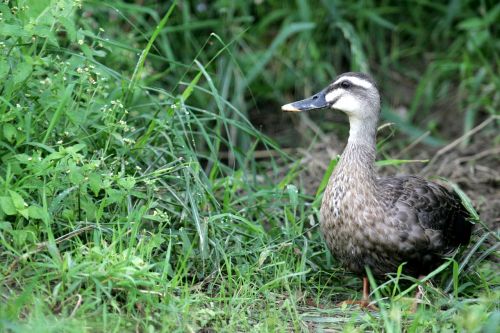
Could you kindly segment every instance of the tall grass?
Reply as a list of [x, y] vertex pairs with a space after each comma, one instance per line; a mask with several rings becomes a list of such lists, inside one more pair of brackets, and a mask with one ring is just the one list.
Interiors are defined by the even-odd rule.
[[[386, 310], [383, 317], [334, 306], [340, 298], [355, 297], [359, 282], [335, 266], [316, 230], [319, 198], [308, 197], [295, 182], [297, 173], [290, 157], [248, 120], [256, 112], [270, 112], [296, 89], [315, 90], [346, 66], [367, 71], [377, 59], [385, 59], [384, 45], [372, 45], [369, 35], [392, 46], [389, 38], [403, 23], [390, 22], [408, 8], [388, 2], [383, 6], [301, 1], [284, 4], [272, 1], [259, 4], [236, 2], [211, 4], [186, 2], [141, 2], [18, 1], [0, 3], [0, 161], [0, 275], [0, 329], [10, 331], [197, 331], [203, 328], [219, 331], [298, 331], [327, 324], [335, 328], [382, 330], [387, 326], [410, 331], [450, 329], [493, 330], [498, 322], [498, 282], [493, 265], [487, 260], [476, 262], [474, 272], [453, 271], [453, 296], [429, 285], [428, 309], [422, 309], [409, 324], [407, 291], [400, 289], [399, 276], [377, 288], [377, 298]], [[423, 41], [410, 53], [404, 45], [394, 57], [394, 67], [413, 59], [427, 47]], [[450, 19], [452, 23], [471, 17], [473, 9], [466, 9]], [[416, 8], [422, 12], [430, 5], [423, 3]], [[324, 310], [309, 304], [326, 304]], [[445, 273], [440, 284], [450, 281]], [[475, 114], [486, 112], [479, 105]], [[439, 316], [434, 311], [447, 307]], [[485, 68], [485, 80], [492, 74]], [[483, 53], [492, 52], [486, 44]], [[417, 283], [409, 279], [410, 289]]]

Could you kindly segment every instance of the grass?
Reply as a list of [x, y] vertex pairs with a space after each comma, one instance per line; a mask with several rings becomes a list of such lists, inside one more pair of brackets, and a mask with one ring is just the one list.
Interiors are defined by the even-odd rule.
[[[395, 20], [409, 8], [388, 1], [380, 7], [367, 0], [364, 5], [300, 1], [282, 6], [281, 2], [209, 4], [180, 1], [165, 6], [162, 2], [135, 2], [25, 1], [19, 0], [0, 3], [0, 187], [0, 330], [13, 332], [162, 331], [301, 331], [327, 329], [350, 331], [471, 331], [495, 332], [500, 322], [497, 267], [491, 256], [497, 252], [498, 234], [481, 226], [468, 253], [456, 256], [431, 275], [433, 284], [422, 284], [398, 272], [386, 281], [372, 281], [380, 313], [364, 312], [356, 308], [335, 306], [340, 299], [359, 297], [360, 281], [339, 268], [326, 249], [317, 230], [320, 190], [315, 198], [305, 193], [298, 179], [301, 169], [277, 142], [252, 125], [253, 109], [260, 113], [273, 111], [295, 91], [313, 92], [344, 67], [366, 70], [380, 64], [375, 73], [396, 72], [415, 80], [423, 54], [433, 51], [433, 61], [416, 87], [416, 95], [406, 118], [398, 118], [404, 133], [411, 137], [431, 128], [432, 138], [447, 139], [427, 121], [433, 101], [452, 91], [466, 96], [458, 100], [465, 115], [462, 127], [466, 130], [499, 107], [492, 85], [497, 86], [498, 45], [485, 42], [495, 31], [500, 6], [453, 1], [447, 7], [418, 1], [407, 23]], [[413, 291], [419, 285], [426, 290], [425, 305], [415, 315], [408, 312]], [[484, 36], [469, 48], [470, 35], [479, 30]], [[405, 161], [386, 159], [380, 165], [396, 165]], [[434, 28], [422, 23], [424, 12]]]

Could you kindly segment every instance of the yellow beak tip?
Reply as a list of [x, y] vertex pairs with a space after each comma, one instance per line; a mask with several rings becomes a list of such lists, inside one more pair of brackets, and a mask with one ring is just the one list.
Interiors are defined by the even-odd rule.
[[281, 108], [282, 111], [289, 112], [298, 112], [302, 111], [292, 105], [294, 103], [288, 103], [290, 104], [283, 105]]

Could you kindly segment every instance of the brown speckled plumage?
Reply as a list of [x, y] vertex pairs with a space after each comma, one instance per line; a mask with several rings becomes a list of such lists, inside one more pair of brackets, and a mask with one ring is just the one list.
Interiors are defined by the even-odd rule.
[[[358, 274], [365, 274], [365, 267], [369, 267], [374, 274], [379, 276], [396, 271], [400, 264], [406, 263], [403, 269], [404, 273], [418, 276], [429, 272], [441, 263], [443, 257], [453, 252], [459, 245], [468, 243], [472, 228], [468, 214], [457, 195], [438, 184], [415, 176], [401, 176], [385, 178], [378, 178], [374, 167], [376, 139], [376, 128], [380, 111], [380, 97], [373, 79], [365, 74], [359, 73], [347, 73], [340, 76], [328, 87], [311, 98], [283, 106], [284, 111], [298, 111], [326, 107], [345, 112], [350, 118], [350, 133], [348, 143], [333, 173], [325, 190], [321, 208], [321, 230], [328, 246], [334, 256], [349, 270]], [[350, 81], [347, 85], [344, 81]]]
[[402, 176], [378, 179], [374, 170], [374, 148], [363, 145], [349, 144], [342, 155], [338, 165], [331, 177], [324, 194], [321, 210], [321, 229], [328, 246], [334, 256], [349, 270], [358, 274], [364, 274], [367, 265], [376, 276], [394, 272], [401, 263], [406, 262], [404, 269], [405, 274], [417, 275], [426, 274], [440, 264], [443, 256], [451, 253], [458, 245], [467, 243], [470, 236], [471, 225], [467, 220], [467, 214], [458, 197], [440, 185], [415, 176]]

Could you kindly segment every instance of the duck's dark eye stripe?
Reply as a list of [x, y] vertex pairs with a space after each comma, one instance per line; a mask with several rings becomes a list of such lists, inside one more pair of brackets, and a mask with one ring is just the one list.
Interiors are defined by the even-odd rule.
[[352, 85], [352, 83], [348, 81], [342, 81], [340, 84], [341, 87], [345, 89], [347, 89], [351, 87]]

